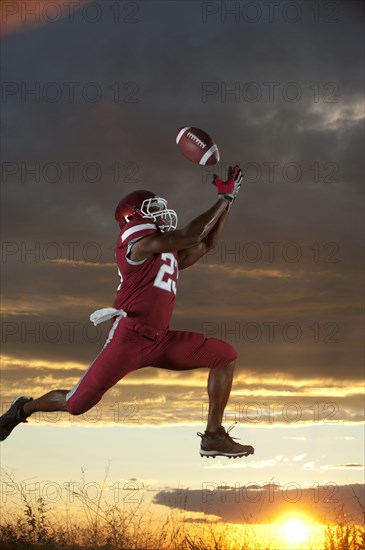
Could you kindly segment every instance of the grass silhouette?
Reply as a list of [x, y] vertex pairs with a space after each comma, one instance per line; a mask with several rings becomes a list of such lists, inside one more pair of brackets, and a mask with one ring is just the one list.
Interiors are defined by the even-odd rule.
[[[64, 500], [65, 510], [62, 516], [49, 505], [42, 496], [31, 500], [24, 489], [24, 485], [16, 481], [13, 475], [6, 470], [2, 470], [2, 477], [11, 485], [22, 504], [22, 512], [1, 513], [0, 526], [0, 550], [187, 550], [277, 550], [274, 545], [265, 545], [259, 542], [252, 526], [244, 524], [239, 535], [233, 533], [228, 524], [199, 521], [199, 529], [194, 530], [192, 524], [185, 521], [184, 509], [171, 509], [162, 517], [158, 517], [150, 511], [150, 505], [144, 505], [140, 502], [132, 507], [122, 508], [117, 504], [111, 504], [103, 499], [110, 467], [106, 467], [100, 493], [97, 499], [89, 499], [84, 469], [82, 469], [82, 482], [75, 491], [70, 483], [68, 490], [69, 496], [81, 503], [82, 519], [75, 518], [70, 509], [69, 499]], [[307, 550], [365, 550], [365, 527], [351, 524], [342, 506], [334, 525], [327, 525], [324, 534], [324, 543], [321, 548], [310, 546]], [[354, 492], [355, 499], [364, 514], [364, 507]]]

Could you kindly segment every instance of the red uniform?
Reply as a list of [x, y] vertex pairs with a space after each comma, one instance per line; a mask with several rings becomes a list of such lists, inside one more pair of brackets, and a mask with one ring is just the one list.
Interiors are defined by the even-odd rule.
[[116, 249], [116, 260], [121, 283], [117, 290], [117, 296], [113, 306], [118, 309], [122, 309], [127, 312], [128, 316], [159, 329], [168, 329], [175, 302], [178, 274], [177, 253], [154, 254], [141, 261], [132, 261], [129, 257], [131, 248], [136, 241], [143, 237], [160, 231], [153, 222], [138, 219], [130, 222], [125, 229], [120, 232]]
[[214, 338], [205, 338], [203, 334], [183, 331], [170, 331], [169, 326], [175, 301], [178, 273], [177, 252], [154, 254], [141, 261], [134, 261], [130, 259], [131, 248], [136, 240], [159, 231], [155, 224], [149, 219], [135, 219], [124, 226], [119, 235], [115, 255], [121, 282], [118, 288], [114, 307], [127, 313], [127, 317], [115, 316], [108, 337], [103, 349], [78, 382], [66, 396], [67, 407], [71, 414], [82, 414], [98, 403], [105, 392], [113, 386], [129, 372], [148, 366], [174, 370], [187, 370], [204, 367], [215, 368], [227, 365], [237, 357], [235, 349], [227, 343]]

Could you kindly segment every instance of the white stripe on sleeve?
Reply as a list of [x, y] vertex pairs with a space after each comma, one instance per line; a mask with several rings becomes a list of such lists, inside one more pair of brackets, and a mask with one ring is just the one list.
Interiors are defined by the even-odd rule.
[[141, 224], [127, 229], [122, 233], [121, 238], [122, 242], [123, 242], [131, 235], [137, 232], [149, 229], [157, 229], [155, 224]]

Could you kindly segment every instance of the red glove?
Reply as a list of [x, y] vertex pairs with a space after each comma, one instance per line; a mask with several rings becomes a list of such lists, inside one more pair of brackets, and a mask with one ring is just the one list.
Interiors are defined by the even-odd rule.
[[241, 170], [237, 164], [233, 168], [229, 165], [228, 173], [228, 177], [227, 181], [224, 181], [216, 175], [214, 175], [212, 184], [217, 187], [218, 193], [218, 197], [226, 200], [227, 202], [232, 203], [234, 200], [241, 186], [241, 183], [243, 179], [243, 175]]

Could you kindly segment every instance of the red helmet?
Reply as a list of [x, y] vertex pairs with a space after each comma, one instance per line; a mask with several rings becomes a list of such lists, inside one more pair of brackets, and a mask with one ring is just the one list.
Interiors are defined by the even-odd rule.
[[117, 206], [115, 213], [115, 220], [118, 221], [120, 228], [123, 228], [125, 224], [136, 218], [147, 218], [155, 221], [160, 220], [164, 223], [157, 225], [161, 231], [168, 231], [177, 228], [177, 216], [175, 211], [167, 208], [167, 202], [166, 200], [147, 190], [138, 190], [129, 194], [122, 199]]

